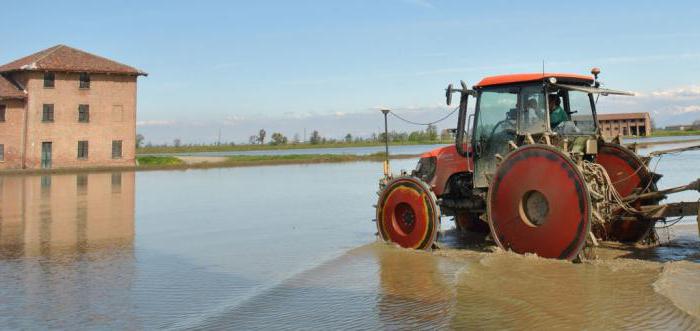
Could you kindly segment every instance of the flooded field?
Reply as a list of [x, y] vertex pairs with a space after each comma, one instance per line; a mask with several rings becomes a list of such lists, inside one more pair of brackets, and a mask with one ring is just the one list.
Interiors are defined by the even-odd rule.
[[[598, 250], [599, 260], [576, 264], [498, 251], [491, 244], [456, 234], [449, 219], [443, 219], [442, 250], [431, 252], [410, 251], [375, 242], [374, 205], [381, 163], [361, 162], [357, 163], [277, 166], [177, 171], [103, 173], [0, 177], [0, 328], [15, 329], [153, 329], [423, 329], [446, 328], [485, 329], [696, 329], [700, 328], [700, 252], [696, 223], [690, 218], [674, 228], [658, 230], [663, 246], [646, 249], [609, 244]], [[660, 188], [683, 184], [698, 177], [699, 151], [663, 157], [656, 170], [664, 175]], [[393, 161], [394, 170], [414, 168], [415, 160]], [[698, 194], [688, 193], [673, 199], [696, 199]]]

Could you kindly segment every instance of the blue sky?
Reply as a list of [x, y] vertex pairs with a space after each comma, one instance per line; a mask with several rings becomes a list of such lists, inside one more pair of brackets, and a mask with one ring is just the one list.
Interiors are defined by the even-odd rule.
[[[321, 130], [326, 136], [365, 135], [377, 130], [381, 119], [375, 109], [384, 106], [417, 120], [437, 119], [449, 111], [443, 105], [443, 88], [449, 83], [463, 79], [471, 85], [486, 75], [540, 71], [544, 59], [547, 71], [587, 73], [592, 66], [602, 67], [602, 79], [608, 87], [637, 91], [639, 98], [601, 103], [601, 111], [651, 111], [662, 125], [700, 117], [700, 4], [689, 1], [548, 2], [485, 1], [474, 3], [463, 1], [388, 0], [384, 1], [274, 1], [254, 2], [230, 1], [15, 1], [3, 4], [5, 14], [0, 22], [3, 39], [0, 62], [4, 63], [45, 48], [62, 43], [133, 65], [151, 74], [139, 80], [139, 130], [156, 143], [178, 138], [188, 142], [212, 141], [221, 127], [224, 140], [243, 141], [260, 127], [292, 136], [305, 128]], [[395, 124], [398, 129], [416, 129]], [[455, 125], [448, 119], [446, 127]]]

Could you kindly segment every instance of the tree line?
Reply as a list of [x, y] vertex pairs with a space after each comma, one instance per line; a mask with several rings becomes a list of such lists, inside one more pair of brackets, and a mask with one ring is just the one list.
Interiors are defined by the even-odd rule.
[[[359, 143], [379, 143], [385, 141], [386, 137], [384, 132], [372, 134], [368, 137], [353, 136], [351, 133], [347, 133], [343, 138], [333, 138], [325, 137], [317, 130], [312, 131], [307, 141], [302, 140], [299, 134], [295, 134], [291, 139], [279, 132], [272, 133], [269, 138], [266, 129], [260, 129], [257, 133], [249, 136], [248, 145], [276, 145], [299, 144], [306, 143], [314, 145], [343, 143], [348, 144]], [[449, 130], [445, 129], [438, 133], [437, 127], [433, 125], [428, 125], [425, 130], [420, 130], [408, 132], [400, 132], [393, 130], [388, 133], [389, 142], [433, 142], [440, 141], [444, 142], [453, 140], [454, 136]], [[136, 137], [136, 148], [154, 146], [149, 142], [144, 145], [145, 137], [139, 133]], [[183, 146], [180, 139], [176, 137], [170, 146], [178, 147]], [[188, 144], [188, 146], [203, 146], [209, 144]], [[233, 142], [223, 143], [223, 145], [237, 145]], [[213, 145], [222, 145], [222, 143], [216, 143]], [[163, 144], [162, 146], [167, 146], [170, 144]]]

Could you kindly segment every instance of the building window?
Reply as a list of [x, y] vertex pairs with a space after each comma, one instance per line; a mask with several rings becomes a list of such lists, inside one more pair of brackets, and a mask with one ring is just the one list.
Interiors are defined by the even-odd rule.
[[78, 121], [82, 123], [88, 123], [89, 121], [89, 105], [84, 104], [80, 104], [78, 108]]
[[45, 72], [44, 75], [44, 82], [43, 84], [44, 88], [54, 88], [55, 84], [55, 74], [51, 72]]
[[6, 106], [4, 105], [0, 105], [0, 122], [5, 122], [6, 108]]
[[42, 122], [53, 122], [54, 120], [54, 105], [52, 104], [45, 104], [43, 105]]
[[122, 141], [120, 140], [113, 140], [112, 143], [112, 158], [114, 159], [118, 159], [122, 157]]
[[78, 144], [77, 158], [80, 159], [87, 159], [88, 157], [88, 141], [79, 141]]
[[79, 80], [80, 79], [79, 87], [82, 89], [89, 89], [90, 87], [90, 77], [88, 73], [82, 73], [81, 72]]
[[4, 144], [0, 144], [0, 161], [4, 161]]

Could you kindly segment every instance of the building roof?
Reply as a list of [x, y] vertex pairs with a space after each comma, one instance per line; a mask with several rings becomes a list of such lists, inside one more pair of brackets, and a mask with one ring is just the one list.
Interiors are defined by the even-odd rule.
[[0, 76], [0, 100], [5, 99], [23, 99], [26, 97], [24, 91], [17, 87], [17, 86], [1, 75]]
[[536, 81], [540, 81], [547, 78], [554, 77], [561, 80], [573, 81], [582, 81], [588, 83], [593, 83], [593, 77], [585, 75], [572, 74], [566, 73], [523, 73], [521, 74], [516, 74], [493, 76], [483, 78], [475, 87], [481, 87], [498, 85], [502, 85], [525, 82]]
[[649, 113], [645, 112], [640, 112], [642, 113], [622, 113], [602, 114], [598, 114], [597, 116], [598, 120], [602, 120], [606, 121], [617, 120], [640, 119], [644, 119], [650, 117]]
[[11, 62], [4, 65], [0, 66], [0, 73], [22, 71], [48, 71], [71, 72], [80, 72], [114, 74], [131, 75], [146, 75], [148, 74], [133, 67], [129, 66], [77, 49], [62, 45], [57, 45]]

